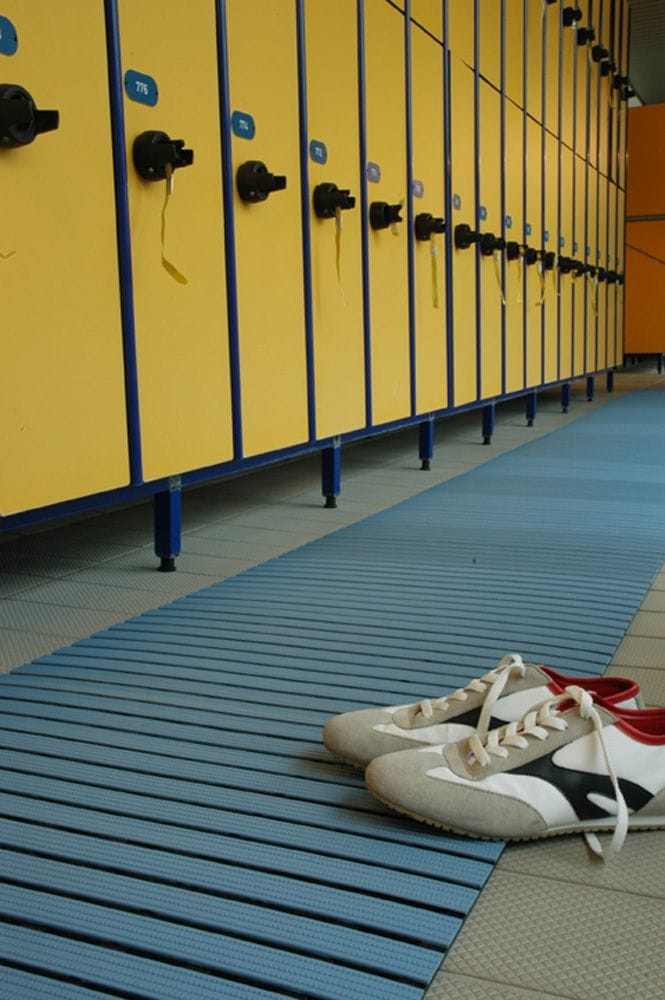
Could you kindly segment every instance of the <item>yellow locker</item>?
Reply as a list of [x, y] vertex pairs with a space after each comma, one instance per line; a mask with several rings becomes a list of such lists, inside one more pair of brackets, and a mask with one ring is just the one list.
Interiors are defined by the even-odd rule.
[[505, 106], [505, 228], [506, 247], [505, 316], [505, 392], [513, 392], [525, 386], [524, 355], [524, 288], [523, 271], [524, 221], [523, 202], [524, 180], [524, 141], [523, 136], [524, 112], [507, 100]]
[[[443, 0], [411, 0], [411, 20], [443, 43]], [[403, 11], [405, 10], [405, 0], [390, 0]]]
[[[131, 82], [134, 73], [152, 76], [159, 90], [155, 106], [136, 101], [128, 85], [124, 102], [140, 414], [144, 479], [150, 480], [231, 459], [233, 451], [225, 266], [215, 4], [209, 0], [193, 9], [177, 35], [166, 32], [156, 36], [154, 28], [162, 16], [163, 6], [158, 0], [121, 0], [118, 6], [123, 72]], [[166, 247], [160, 245], [160, 227], [167, 183], [158, 164], [164, 156], [175, 157], [174, 187], [166, 215]], [[155, 132], [184, 140], [194, 155], [194, 162], [183, 170], [177, 166], [183, 154], [164, 141], [154, 141]], [[163, 253], [188, 282], [182, 285], [162, 264]], [[193, 109], [189, 87], [194, 87], [199, 97]]]
[[1, 107], [11, 104], [12, 116], [2, 115], [3, 147], [0, 152], [0, 184], [3, 194], [0, 260], [4, 287], [2, 359], [3, 376], [0, 397], [0, 515], [10, 514], [122, 486], [129, 480], [120, 304], [104, 6], [101, 1], [62, 0], [55, 17], [46, 17], [39, 4], [5, 0], [1, 12], [17, 30], [18, 46], [14, 54], [0, 55], [2, 70]]
[[[308, 438], [306, 352], [304, 317], [301, 228], [296, 7], [273, 0], [230, 0], [226, 3], [229, 69], [230, 107], [232, 115], [232, 167], [235, 180], [234, 209], [243, 444], [244, 455], [258, 454], [300, 443]], [[247, 56], [251, 39], [251, 59]]]
[[607, 326], [608, 331], [607, 342], [607, 363], [608, 367], [616, 365], [617, 361], [617, 341], [616, 318], [617, 290], [617, 266], [618, 262], [616, 249], [617, 203], [617, 187], [611, 181], [608, 185], [608, 269], [610, 277], [608, 281]]
[[524, 0], [505, 0], [505, 91], [507, 98], [520, 107], [525, 107], [524, 82], [525, 63], [524, 58]]
[[560, 304], [559, 327], [559, 368], [560, 378], [568, 378], [573, 372], [573, 270], [570, 263], [573, 259], [573, 187], [574, 155], [568, 147], [562, 144], [560, 148], [561, 160], [560, 165], [561, 189], [559, 252], [562, 261], [559, 270], [559, 298]]
[[[619, 139], [618, 162], [618, 183], [621, 188], [626, 189], [626, 155], [628, 120], [628, 101], [624, 100], [622, 104], [621, 129]], [[629, 71], [629, 11], [627, 0], [622, 0], [621, 59], [621, 72], [623, 76], [627, 76]]]
[[[603, 81], [600, 74], [599, 62], [592, 61], [589, 67], [589, 90], [588, 113], [588, 151], [589, 163], [594, 169], [598, 169], [599, 112], [600, 100], [600, 88]], [[596, 32], [596, 40], [598, 37], [598, 17], [594, 14], [594, 24]]]
[[[527, 117], [526, 194], [527, 198], [525, 228], [526, 242], [530, 249], [540, 253], [543, 246], [542, 208], [542, 181], [543, 163], [542, 152], [543, 130], [541, 125]], [[526, 324], [526, 386], [531, 387], [542, 383], [542, 371], [543, 273], [542, 260], [527, 265], [526, 298], [525, 320]]]
[[532, 0], [528, 0], [526, 7], [526, 32], [527, 36], [526, 57], [526, 67], [527, 87], [526, 106], [528, 114], [538, 122], [543, 123], [543, 94], [542, 79], [543, 73], [544, 39], [545, 4], [534, 4]]
[[475, 232], [476, 207], [474, 177], [475, 164], [474, 131], [470, 124], [475, 120], [474, 99], [474, 72], [455, 57], [450, 62], [451, 86], [451, 156], [452, 220], [455, 246], [452, 263], [453, 285], [453, 319], [454, 405], [461, 406], [478, 398], [477, 377], [476, 255], [474, 245], [459, 238], [463, 232]]
[[414, 270], [416, 413], [424, 413], [445, 407], [447, 403], [447, 370], [445, 252], [442, 233], [445, 222], [443, 81], [444, 77], [443, 48], [440, 43], [414, 25], [411, 34], [412, 73], [413, 197], [413, 212], [415, 221]]
[[[606, 178], [600, 173], [598, 191], [598, 244], [599, 266], [606, 275], [608, 268], [608, 183]], [[598, 341], [597, 368], [601, 371], [607, 367], [608, 299], [608, 283], [605, 279], [599, 283], [598, 310]]]
[[586, 262], [593, 268], [593, 272], [586, 275], [587, 287], [586, 332], [586, 372], [592, 372], [597, 369], [598, 309], [602, 285], [599, 283], [597, 269], [599, 264], [598, 257], [598, 172], [589, 165], [587, 181], [586, 226], [587, 231]]
[[[305, 37], [307, 88], [307, 131], [309, 162], [313, 336], [316, 431], [318, 438], [340, 434], [362, 426], [365, 420], [365, 381], [360, 194], [358, 190], [359, 136], [356, 0], [338, 0], [339, 14], [347, 28], [331, 47], [329, 10], [317, 0], [305, 0]], [[336, 81], [334, 89], [329, 83], [334, 77]]]
[[453, 56], [470, 67], [475, 67], [475, 33], [474, 4], [468, 0], [448, 0], [448, 46]]
[[[573, 317], [573, 375], [584, 375], [585, 367], [586, 324], [586, 277], [579, 273], [580, 269], [573, 272], [573, 294], [574, 298]], [[586, 262], [585, 222], [586, 218], [586, 161], [578, 156], [574, 156], [575, 179], [575, 207], [573, 245], [572, 252], [574, 259], [582, 265]]]
[[568, 147], [573, 148], [575, 139], [575, 130], [574, 107], [577, 95], [575, 84], [575, 71], [577, 59], [577, 22], [569, 23], [565, 7], [563, 16], [567, 19], [562, 26], [561, 37], [561, 139]]
[[545, 126], [549, 132], [555, 136], [559, 134], [560, 64], [561, 22], [561, 9], [558, 2], [546, 6], [544, 12], [546, 32], [546, 40], [544, 56], [545, 62]]
[[501, 239], [502, 228], [501, 197], [501, 96], [493, 87], [481, 80], [479, 84], [479, 112], [480, 124], [479, 165], [480, 180], [478, 208], [482, 238], [480, 244], [480, 349], [481, 397], [486, 398], [502, 393], [502, 291], [501, 268], [502, 254], [496, 242]]
[[575, 103], [575, 126], [574, 147], [577, 155], [586, 157], [587, 153], [588, 105], [588, 89], [591, 61], [590, 57], [593, 41], [589, 40], [580, 42], [584, 37], [581, 33], [586, 32], [592, 27], [589, 19], [588, 24], [574, 32], [576, 39], [575, 51], [576, 69], [576, 86], [573, 99]]
[[544, 381], [547, 383], [558, 380], [558, 331], [559, 271], [555, 261], [558, 256], [558, 223], [559, 145], [557, 139], [548, 132], [545, 132], [545, 160], [544, 164], [545, 206], [543, 244], [548, 264], [554, 254], [555, 266], [545, 270], [544, 325]]
[[617, 315], [616, 319], [617, 327], [617, 364], [622, 364], [624, 349], [624, 296], [625, 274], [625, 192], [619, 188], [617, 194], [617, 271], [619, 277], [617, 287], [617, 301], [616, 305]]
[[379, 425], [411, 413], [408, 264], [406, 217], [406, 150], [404, 20], [401, 14], [384, 0], [365, 0], [365, 31], [368, 179], [368, 200], [370, 204], [369, 259], [372, 422]]
[[[608, 176], [609, 162], [609, 127], [610, 105], [613, 98], [613, 73], [609, 68], [609, 64], [606, 59], [600, 66], [600, 78], [598, 98], [598, 168], [601, 174]], [[606, 0], [600, 9], [599, 32], [600, 44], [611, 53], [610, 20], [610, 3]]]
[[497, 89], [501, 89], [501, 64], [502, 4], [496, 0], [478, 0], [478, 28], [479, 72], [483, 79]]

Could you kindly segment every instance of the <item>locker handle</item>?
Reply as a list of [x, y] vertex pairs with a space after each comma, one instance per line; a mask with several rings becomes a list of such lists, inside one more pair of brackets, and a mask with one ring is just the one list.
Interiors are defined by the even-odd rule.
[[327, 219], [335, 218], [337, 210], [349, 210], [355, 208], [355, 198], [350, 195], [350, 189], [340, 189], [335, 183], [320, 183], [315, 188], [313, 194], [313, 206], [315, 214], [318, 218]]
[[562, 14], [564, 28], [565, 27], [571, 27], [582, 19], [583, 13], [579, 7], [565, 7]]
[[618, 90], [621, 86], [625, 86], [629, 84], [629, 80], [628, 76], [623, 76], [619, 74], [616, 74], [613, 79], [613, 87]]
[[551, 251], [539, 251], [539, 257], [543, 264], [543, 269], [547, 271], [553, 270], [555, 265], [556, 258], [556, 254]]
[[495, 251], [499, 251], [505, 249], [505, 240], [500, 237], [498, 237], [493, 233], [488, 233], [480, 235], [480, 250], [482, 255], [487, 257], [492, 256]]
[[446, 224], [443, 218], [434, 217], [429, 213], [419, 213], [415, 219], [415, 239], [421, 241], [429, 241], [432, 235], [438, 234], [442, 234], [446, 232]]
[[536, 264], [538, 257], [538, 252], [533, 248], [529, 248], [527, 245], [524, 249], [524, 260], [526, 265], [529, 266]]
[[577, 44], [580, 46], [586, 45], [590, 42], [595, 40], [595, 28], [579, 28], [577, 32]]
[[622, 285], [624, 284], [625, 278], [624, 274], [618, 272], [617, 277], [617, 284]]
[[630, 87], [625, 87], [621, 94], [621, 99], [626, 101], [635, 96], [636, 93], [634, 89]]
[[526, 248], [521, 247], [517, 241], [508, 241], [506, 244], [506, 260], [511, 261], [519, 259], [523, 250], [526, 251]]
[[617, 282], [618, 276], [617, 272], [612, 270], [606, 273], [606, 281], [610, 284], [616, 284]]
[[241, 200], [251, 203], [264, 202], [272, 192], [286, 189], [288, 180], [285, 176], [272, 174], [263, 162], [251, 160], [242, 164], [237, 168], [236, 181], [237, 190]]
[[380, 230], [387, 229], [403, 220], [400, 214], [402, 207], [401, 203], [391, 205], [386, 202], [372, 202], [370, 205], [369, 217], [371, 228], [375, 230]]
[[559, 269], [561, 273], [565, 274], [569, 274], [574, 268], [575, 261], [571, 258], [567, 257], [559, 257], [558, 264]]
[[576, 277], [582, 277], [587, 271], [587, 265], [581, 261], [573, 260], [573, 267], [572, 269], [575, 273]]
[[456, 249], [463, 250], [470, 248], [474, 243], [478, 242], [479, 234], [471, 229], [468, 224], [459, 224], [455, 226], [454, 235], [454, 241]]
[[609, 56], [609, 51], [605, 47], [600, 44], [596, 44], [592, 49], [592, 61], [596, 63], [600, 62], [605, 59]]
[[185, 141], [171, 139], [166, 132], [150, 130], [142, 133], [135, 138], [133, 145], [133, 160], [135, 168], [142, 178], [153, 181], [161, 181], [166, 179], [166, 170], [168, 163], [173, 170], [193, 164], [194, 155], [193, 151], [185, 148]]
[[59, 126], [59, 111], [39, 110], [29, 92], [19, 85], [13, 84], [1, 84], [0, 89], [0, 145], [6, 148], [15, 148], [27, 145], [34, 141], [37, 135], [46, 132], [57, 130]]
[[599, 267], [597, 270], [597, 280], [600, 282], [605, 282], [607, 275], [607, 271], [603, 268]]
[[601, 76], [606, 77], [616, 70], [616, 64], [612, 61], [606, 60], [600, 63], [600, 70]]

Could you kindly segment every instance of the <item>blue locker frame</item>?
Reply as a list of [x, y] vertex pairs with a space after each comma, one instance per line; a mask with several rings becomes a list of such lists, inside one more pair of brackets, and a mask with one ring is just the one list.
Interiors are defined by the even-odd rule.
[[[360, 133], [359, 187], [362, 224], [366, 409], [365, 427], [333, 438], [316, 437], [311, 308], [311, 267], [309, 259], [309, 199], [306, 122], [306, 80], [304, 64], [304, 0], [292, 0], [297, 12], [298, 38], [301, 190], [306, 320], [303, 334], [306, 340], [309, 440], [303, 444], [248, 458], [243, 455], [234, 236], [233, 191], [230, 150], [230, 119], [226, 16], [226, 0], [215, 0], [219, 67], [219, 91], [225, 227], [228, 327], [231, 376], [234, 458], [225, 462], [148, 482], [143, 479], [134, 317], [121, 62], [117, 0], [104, 0], [107, 37], [111, 119], [114, 135], [113, 156], [123, 336], [126, 418], [130, 464], [130, 485], [7, 516], [0, 516], [0, 532], [153, 496], [155, 503], [155, 548], [163, 569], [175, 569], [174, 558], [179, 553], [181, 489], [302, 455], [320, 452], [322, 457], [322, 492], [331, 507], [340, 489], [341, 445], [404, 428], [417, 428], [422, 467], [428, 469], [433, 450], [433, 425], [436, 418], [472, 410], [481, 410], [483, 439], [493, 434], [495, 403], [526, 396], [528, 424], [534, 420], [538, 390], [560, 386], [569, 399], [570, 377], [545, 383], [543, 367], [540, 386], [526, 388], [526, 362], [529, 348], [524, 327], [524, 383], [521, 389], [506, 394], [505, 309], [502, 314], [502, 394], [480, 398], [480, 284], [476, 286], [477, 399], [458, 407], [454, 400], [452, 237], [449, 224], [445, 234], [447, 295], [443, 328], [448, 354], [448, 407], [421, 415], [415, 411], [415, 317], [413, 295], [413, 257], [412, 150], [410, 59], [411, 0], [404, 2], [406, 70], [404, 111], [407, 123], [407, 222], [409, 229], [411, 416], [377, 426], [372, 420], [369, 296], [367, 260], [368, 238], [368, 198], [365, 168], [367, 158], [364, 47], [364, 0], [357, 0]], [[444, 31], [443, 51], [445, 199], [446, 222], [452, 218], [450, 54], [448, 43], [448, 0], [441, 0]], [[505, 0], [501, 0], [502, 14], [501, 57], [501, 162], [502, 218], [501, 235], [505, 240]], [[478, 0], [473, 0], [475, 67], [475, 106], [479, 103], [478, 35]], [[525, 15], [523, 89], [526, 95], [526, 77], [528, 0], [524, 0]], [[479, 121], [476, 113], [474, 148], [479, 149]], [[479, 205], [476, 197], [475, 224], [480, 227]], [[546, 75], [543, 60], [543, 103], [545, 99]], [[478, 160], [476, 155], [476, 194], [479, 187]], [[505, 257], [502, 263], [502, 280], [505, 288]], [[481, 258], [476, 247], [477, 275]], [[597, 353], [592, 374], [598, 374]], [[544, 187], [541, 210], [544, 221]], [[540, 337], [544, 349], [544, 324]], [[527, 113], [523, 109], [525, 134]], [[546, 44], [546, 26], [541, 43]]]

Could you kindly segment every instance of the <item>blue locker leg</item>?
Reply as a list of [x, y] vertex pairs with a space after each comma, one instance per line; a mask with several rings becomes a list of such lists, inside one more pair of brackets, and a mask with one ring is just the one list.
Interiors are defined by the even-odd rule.
[[593, 401], [594, 397], [595, 381], [594, 376], [588, 376], [586, 382], [586, 395], [587, 401]]
[[154, 525], [155, 553], [160, 559], [160, 564], [158, 568], [159, 572], [171, 572], [176, 570], [175, 558], [179, 555], [181, 546], [181, 489], [179, 484], [170, 490], [154, 494]]
[[528, 427], [532, 427], [534, 423], [537, 411], [537, 393], [535, 390], [528, 393], [526, 397], [526, 418]]
[[419, 457], [421, 461], [421, 471], [429, 471], [431, 467], [431, 461], [433, 457], [434, 445], [434, 422], [431, 417], [419, 424]]
[[614, 388], [614, 370], [608, 370], [607, 374], [606, 391], [609, 393], [613, 392]]
[[567, 413], [569, 409], [571, 397], [571, 383], [564, 383], [561, 387], [561, 402], [562, 412]]
[[332, 446], [322, 449], [321, 455], [322, 477], [322, 493], [325, 499], [325, 508], [332, 509], [337, 508], [337, 497], [340, 493], [341, 471], [341, 450], [339, 439], [336, 439]]
[[483, 445], [490, 445], [494, 431], [495, 421], [495, 403], [491, 403], [483, 407], [482, 414], [482, 427]]

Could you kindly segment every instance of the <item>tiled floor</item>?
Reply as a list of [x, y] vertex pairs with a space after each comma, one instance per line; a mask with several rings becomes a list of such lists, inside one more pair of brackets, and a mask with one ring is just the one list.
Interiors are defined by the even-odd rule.
[[[526, 428], [522, 400], [498, 407], [495, 441], [491, 448], [481, 446], [479, 413], [466, 414], [443, 421], [437, 426], [437, 448], [431, 473], [419, 472], [416, 431], [403, 432], [344, 449], [341, 506], [332, 512], [321, 507], [318, 457], [310, 457], [188, 492], [185, 497], [183, 549], [176, 574], [158, 574], [152, 548], [152, 505], [144, 504], [46, 528], [0, 536], [0, 669], [5, 670], [277, 555], [395, 503], [580, 417], [610, 399], [601, 388], [592, 404], [584, 401], [581, 384], [575, 386], [570, 413], [562, 415], [557, 390], [542, 394], [535, 428]], [[662, 993], [656, 938], [665, 918], [664, 833], [631, 835], [621, 855], [611, 866], [590, 859], [578, 838], [508, 848], [428, 994], [429, 999], [486, 997], [526, 999], [540, 997], [654, 997]], [[634, 675], [643, 684], [647, 703], [665, 705], [665, 574], [658, 576], [616, 654], [610, 671]], [[649, 369], [633, 368], [616, 376], [616, 394], [663, 382]]]

